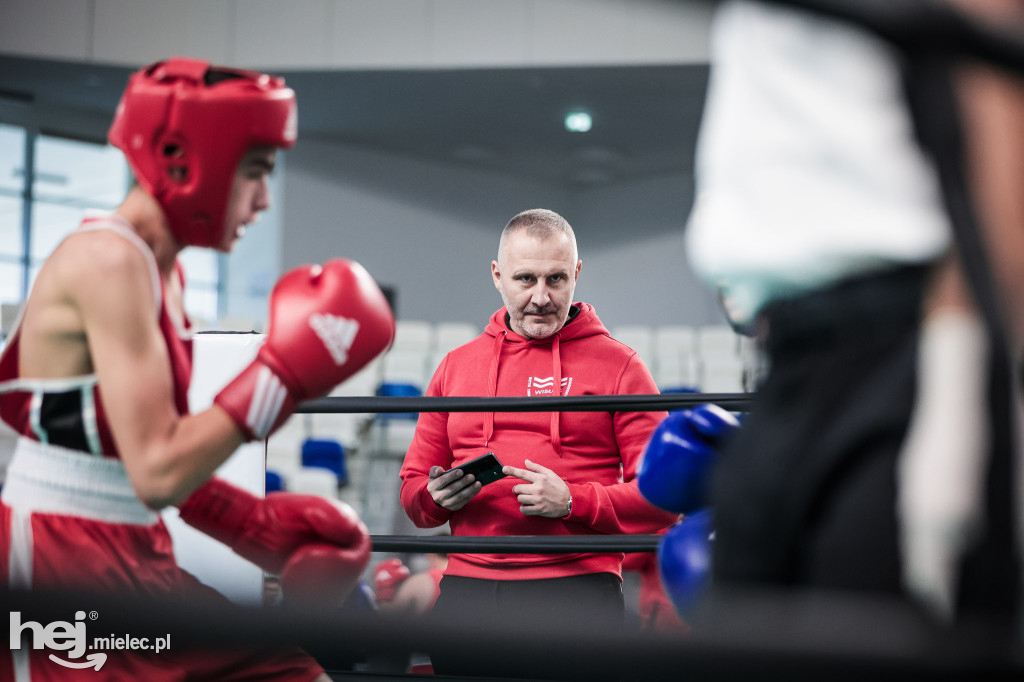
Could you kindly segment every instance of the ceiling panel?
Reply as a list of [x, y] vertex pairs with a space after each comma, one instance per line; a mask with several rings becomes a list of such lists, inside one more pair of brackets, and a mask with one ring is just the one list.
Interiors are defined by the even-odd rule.
[[[690, 172], [708, 72], [706, 65], [376, 71], [279, 71], [298, 94], [301, 145], [324, 139], [441, 162], [500, 171], [562, 186], [628, 182], [652, 176]], [[111, 115], [130, 70], [122, 67], [0, 56], [0, 102], [30, 103], [37, 111], [49, 108], [78, 109], [88, 116]], [[563, 126], [564, 116], [574, 109], [591, 113], [594, 125], [588, 133], [569, 133]]]

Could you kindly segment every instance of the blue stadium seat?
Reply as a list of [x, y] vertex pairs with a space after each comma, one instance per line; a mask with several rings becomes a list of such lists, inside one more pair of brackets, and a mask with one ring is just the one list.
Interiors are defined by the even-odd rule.
[[275, 471], [268, 469], [265, 474], [265, 482], [266, 493], [284, 491], [285, 487], [283, 479], [281, 475]]
[[[389, 382], [382, 382], [375, 393], [382, 397], [417, 397], [422, 396], [422, 390], [417, 386], [411, 383]], [[416, 421], [418, 417], [418, 413], [380, 413], [377, 418], [384, 421], [391, 420], [407, 420]]]
[[303, 442], [301, 453], [301, 464], [305, 467], [317, 467], [329, 470], [337, 476], [339, 488], [347, 485], [349, 481], [346, 464], [344, 447], [336, 440], [308, 438]]

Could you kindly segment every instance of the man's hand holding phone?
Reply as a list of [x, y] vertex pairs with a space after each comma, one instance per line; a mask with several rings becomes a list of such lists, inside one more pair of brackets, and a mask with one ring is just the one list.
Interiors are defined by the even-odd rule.
[[502, 466], [492, 452], [446, 471], [440, 465], [430, 468], [427, 489], [435, 504], [450, 511], [456, 511], [462, 508], [487, 484], [504, 477]]

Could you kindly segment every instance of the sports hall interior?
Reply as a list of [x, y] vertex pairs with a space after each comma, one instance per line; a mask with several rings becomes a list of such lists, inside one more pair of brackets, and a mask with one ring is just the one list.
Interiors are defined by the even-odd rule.
[[[399, 325], [390, 352], [335, 391], [335, 396], [418, 395], [445, 352], [477, 335], [501, 301], [489, 277], [501, 227], [522, 209], [541, 207], [558, 211], [573, 225], [584, 265], [575, 298], [593, 304], [613, 335], [639, 351], [663, 391], [739, 392], [751, 387], [758, 359], [752, 345], [730, 329], [713, 292], [696, 278], [687, 263], [683, 234], [693, 195], [693, 155], [708, 73], [709, 4], [658, 0], [240, 0], [173, 2], [110, 0], [7, 0], [0, 9], [0, 294], [6, 335], [42, 260], [87, 208], [113, 209], [132, 181], [126, 165], [104, 135], [130, 71], [165, 56], [182, 55], [280, 74], [297, 91], [300, 135], [295, 148], [280, 155], [272, 181], [273, 206], [228, 256], [187, 249], [183, 255], [190, 291], [185, 303], [199, 331], [263, 331], [267, 294], [278, 275], [297, 265], [341, 256], [362, 262], [390, 296]], [[375, 534], [416, 533], [398, 506], [397, 472], [415, 424], [415, 414], [299, 414], [267, 442], [268, 487], [338, 496], [354, 505]], [[576, 112], [590, 115], [589, 131], [569, 131], [565, 119]]]
[[[334, 390], [333, 397], [420, 396], [444, 353], [478, 335], [501, 301], [489, 273], [501, 229], [512, 216], [528, 208], [551, 208], [573, 225], [583, 266], [575, 298], [593, 305], [613, 336], [637, 350], [663, 393], [752, 394], [765, 367], [751, 339], [735, 334], [714, 291], [690, 268], [683, 236], [694, 197], [694, 157], [709, 74], [712, 1], [695, 0], [1, 0], [0, 20], [0, 345], [9, 333], [42, 262], [88, 209], [114, 210], [133, 181], [120, 152], [106, 143], [106, 132], [129, 74], [150, 62], [177, 54], [282, 75], [298, 96], [299, 135], [294, 149], [279, 153], [271, 184], [272, 206], [228, 255], [187, 248], [181, 256], [188, 281], [186, 308], [197, 332], [261, 334], [265, 329], [267, 296], [278, 277], [296, 266], [342, 256], [361, 262], [387, 293], [397, 319], [397, 337], [387, 353]], [[866, 598], [838, 603], [752, 602], [725, 604], [718, 622], [708, 623], [718, 639], [700, 639], [683, 652], [630, 640], [629, 660], [654, 654], [644, 673], [669, 664], [656, 679], [715, 679], [967, 679], [978, 668], [996, 679], [1020, 679], [1020, 646], [1009, 660], [982, 629], [961, 640], [924, 638], [919, 621]], [[374, 536], [433, 535], [412, 526], [399, 505], [399, 469], [415, 428], [415, 413], [299, 413], [265, 443], [266, 488], [336, 497], [352, 505]], [[544, 649], [553, 658], [608, 660], [622, 648], [585, 646], [569, 637]], [[14, 436], [0, 424], [0, 453], [11, 450]], [[625, 576], [627, 604], [638, 595], [637, 578]], [[375, 552], [371, 567], [394, 554]], [[320, 626], [296, 619], [284, 627]], [[785, 627], [767, 617], [785, 613]]]

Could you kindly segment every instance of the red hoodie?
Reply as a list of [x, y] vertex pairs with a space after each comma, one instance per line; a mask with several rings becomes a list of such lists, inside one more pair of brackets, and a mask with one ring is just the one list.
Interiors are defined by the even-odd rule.
[[[677, 517], [651, 506], [642, 496], [633, 479], [648, 438], [666, 414], [662, 412], [545, 412], [473, 413], [420, 413], [413, 441], [401, 469], [401, 503], [417, 527], [431, 528], [450, 522], [452, 536], [572, 535], [656, 532], [674, 522]], [[611, 338], [590, 304], [573, 303], [578, 312], [557, 334], [542, 340], [526, 339], [507, 328], [505, 307], [493, 314], [483, 335], [449, 353], [439, 365], [426, 391], [427, 396], [552, 396], [560, 385], [562, 395], [654, 394], [659, 392], [650, 374], [634, 350]], [[436, 465], [447, 469], [492, 451], [503, 464], [524, 468], [527, 458], [556, 472], [569, 486], [573, 501], [572, 515], [564, 519], [523, 515], [512, 489], [521, 480], [510, 476], [488, 485], [461, 510], [452, 513], [436, 505], [426, 490], [429, 469]], [[509, 580], [550, 578], [600, 572], [621, 575], [622, 554], [577, 553], [553, 555], [519, 554], [450, 554], [446, 575]]]

